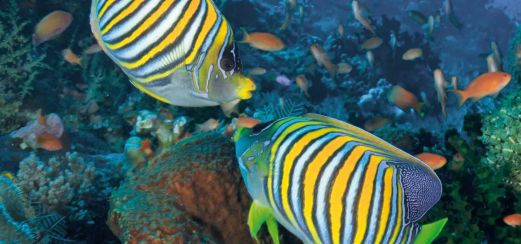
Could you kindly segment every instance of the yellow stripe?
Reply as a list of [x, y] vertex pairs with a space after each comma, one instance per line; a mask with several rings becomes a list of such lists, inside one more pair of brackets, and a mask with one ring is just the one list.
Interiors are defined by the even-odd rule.
[[339, 131], [338, 129], [334, 128], [325, 128], [320, 130], [308, 133], [303, 137], [299, 140], [294, 143], [293, 146], [283, 161], [284, 161], [284, 168], [282, 173], [281, 196], [283, 208], [290, 221], [293, 225], [297, 226], [298, 224], [292, 211], [290, 205], [289, 201], [288, 194], [290, 188], [291, 176], [290, 174], [295, 162], [296, 158], [303, 153], [304, 148], [313, 140], [320, 137], [332, 132]]
[[157, 10], [148, 18], [136, 29], [134, 30], [130, 36], [122, 40], [121, 42], [107, 45], [107, 47], [113, 50], [116, 50], [127, 45], [135, 40], [139, 37], [154, 24], [155, 24], [166, 11], [169, 10], [174, 2], [174, 0], [165, 0]]
[[121, 62], [122, 66], [128, 69], [133, 69], [137, 68], [141, 66], [147, 62], [152, 58], [153, 58], [167, 47], [174, 41], [178, 39], [184, 29], [189, 27], [191, 17], [195, 15], [199, 6], [201, 2], [200, 0], [191, 0], [189, 7], [179, 22], [170, 33], [169, 35], [164, 38], [161, 42], [140, 59], [138, 61], [130, 63], [128, 62]]
[[385, 170], [384, 177], [384, 185], [382, 202], [381, 213], [379, 217], [379, 225], [376, 239], [374, 243], [381, 243], [385, 234], [385, 230], [387, 225], [388, 219], [390, 218], [389, 213], [390, 215], [390, 209], [392, 205], [392, 191], [393, 183], [392, 179], [394, 172], [394, 168], [390, 167]]
[[369, 214], [369, 212], [373, 198], [373, 191], [375, 180], [378, 170], [381, 161], [388, 158], [380, 156], [371, 156], [371, 159], [368, 166], [367, 165], [366, 174], [363, 183], [363, 187], [361, 190], [360, 202], [358, 203], [357, 220], [357, 228], [354, 243], [361, 243], [367, 230]]
[[277, 206], [275, 202], [273, 190], [273, 170], [275, 158], [278, 149], [279, 149], [280, 145], [282, 142], [290, 133], [295, 131], [307, 125], [315, 125], [320, 123], [316, 122], [302, 121], [291, 125], [284, 130], [276, 140], [271, 148], [271, 153], [269, 162], [270, 162], [268, 177], [267, 181], [268, 195], [269, 201], [271, 206], [275, 207]]
[[172, 104], [167, 99], [160, 96], [154, 93], [138, 83], [139, 82], [135, 82], [131, 80], [129, 81], [137, 88], [146, 94], [162, 102], [169, 104]]
[[136, 10], [140, 5], [144, 3], [144, 1], [134, 1], [129, 5], [131, 6], [128, 6], [118, 15], [111, 19], [111, 21], [104, 27], [102, 31], [101, 30], [102, 35], [104, 35], [109, 31], [117, 24], [122, 20], [132, 13], [136, 11]]
[[[340, 236], [343, 219], [342, 218], [342, 213], [344, 210], [344, 198], [348, 185], [347, 185], [357, 165], [357, 162], [368, 148], [365, 146], [361, 145], [355, 147], [343, 164], [339, 171], [337, 176], [334, 180], [333, 186], [332, 187], [331, 196], [329, 200], [330, 206], [331, 225], [332, 243], [340, 243]], [[356, 139], [351, 137], [344, 137], [349, 141], [356, 141]], [[347, 215], [351, 213], [346, 213]]]
[[397, 211], [398, 209], [396, 216], [396, 224], [390, 243], [395, 243], [401, 229], [402, 225], [402, 213], [403, 209], [402, 208], [403, 196], [402, 187], [398, 180], [395, 182], [398, 184], [397, 189], [398, 187], [397, 205]]
[[101, 19], [104, 15], [106, 11], [107, 11], [109, 7], [113, 5], [116, 1], [114, 0], [107, 0], [102, 8], [99, 12], [97, 17], [99, 18], [97, 19]]
[[[204, 43], [208, 37], [208, 35], [212, 29], [213, 26], [217, 20], [218, 15], [212, 3], [208, 0], [207, 1], [208, 9], [208, 13], [206, 18], [203, 23], [201, 30], [192, 50], [192, 52], [187, 56], [186, 61], [187, 64], [192, 64], [200, 50], [201, 47]], [[223, 22], [225, 21], [223, 18]]]
[[352, 138], [346, 137], [338, 137], [326, 144], [323, 148], [309, 164], [306, 170], [304, 178], [304, 186], [303, 207], [304, 219], [312, 237], [314, 243], [321, 243], [316, 227], [313, 221], [313, 209], [315, 197], [314, 193], [321, 168], [325, 166], [329, 157], [346, 144]]

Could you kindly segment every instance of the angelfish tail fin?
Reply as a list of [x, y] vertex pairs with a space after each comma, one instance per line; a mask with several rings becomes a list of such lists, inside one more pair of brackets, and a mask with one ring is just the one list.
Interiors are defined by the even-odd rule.
[[416, 238], [414, 242], [414, 244], [429, 244], [433, 242], [436, 239], [443, 229], [448, 220], [448, 218], [444, 218], [428, 224], [422, 225], [421, 229]]

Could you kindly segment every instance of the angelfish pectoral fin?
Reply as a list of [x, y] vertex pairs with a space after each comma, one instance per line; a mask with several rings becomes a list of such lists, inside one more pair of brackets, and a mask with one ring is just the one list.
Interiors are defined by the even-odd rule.
[[443, 229], [448, 220], [448, 218], [444, 218], [425, 225], [422, 225], [422, 227], [418, 235], [415, 240], [414, 244], [429, 244], [433, 242], [436, 239]]
[[254, 200], [250, 208], [248, 219], [248, 224], [251, 236], [256, 240], [259, 241], [257, 235], [260, 229], [264, 223], [266, 223], [268, 231], [275, 244], [280, 244], [279, 237], [278, 224], [275, 218], [271, 209], [262, 205], [257, 201]]

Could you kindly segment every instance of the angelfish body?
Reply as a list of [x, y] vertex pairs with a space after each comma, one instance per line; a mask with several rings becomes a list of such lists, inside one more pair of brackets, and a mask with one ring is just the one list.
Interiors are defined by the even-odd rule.
[[231, 27], [211, 0], [165, 0], [135, 1], [93, 0], [91, 7], [91, 29], [101, 48], [123, 71], [127, 75], [134, 86], [151, 96], [161, 101], [179, 106], [194, 107], [213, 106], [241, 99], [249, 99], [255, 87], [253, 81], [241, 74], [242, 65]]
[[429, 243], [438, 235], [446, 219], [423, 227], [416, 223], [441, 197], [442, 187], [441, 182], [432, 169], [417, 159], [363, 130], [343, 122], [319, 115], [308, 114], [301, 117], [289, 117], [258, 125], [252, 128], [239, 128], [235, 135], [237, 155], [243, 179], [251, 196], [254, 200], [249, 216], [250, 233], [255, 236], [260, 227], [265, 221], [276, 244], [278, 241], [275, 220], [306, 243], [409, 243], [420, 240], [424, 243]]

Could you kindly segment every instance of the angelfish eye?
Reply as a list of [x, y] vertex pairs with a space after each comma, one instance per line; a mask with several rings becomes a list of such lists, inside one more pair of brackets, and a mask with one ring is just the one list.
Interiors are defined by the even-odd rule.
[[225, 71], [230, 71], [234, 69], [235, 68], [235, 64], [233, 60], [227, 58], [223, 58], [221, 61], [221, 68], [222, 66]]

